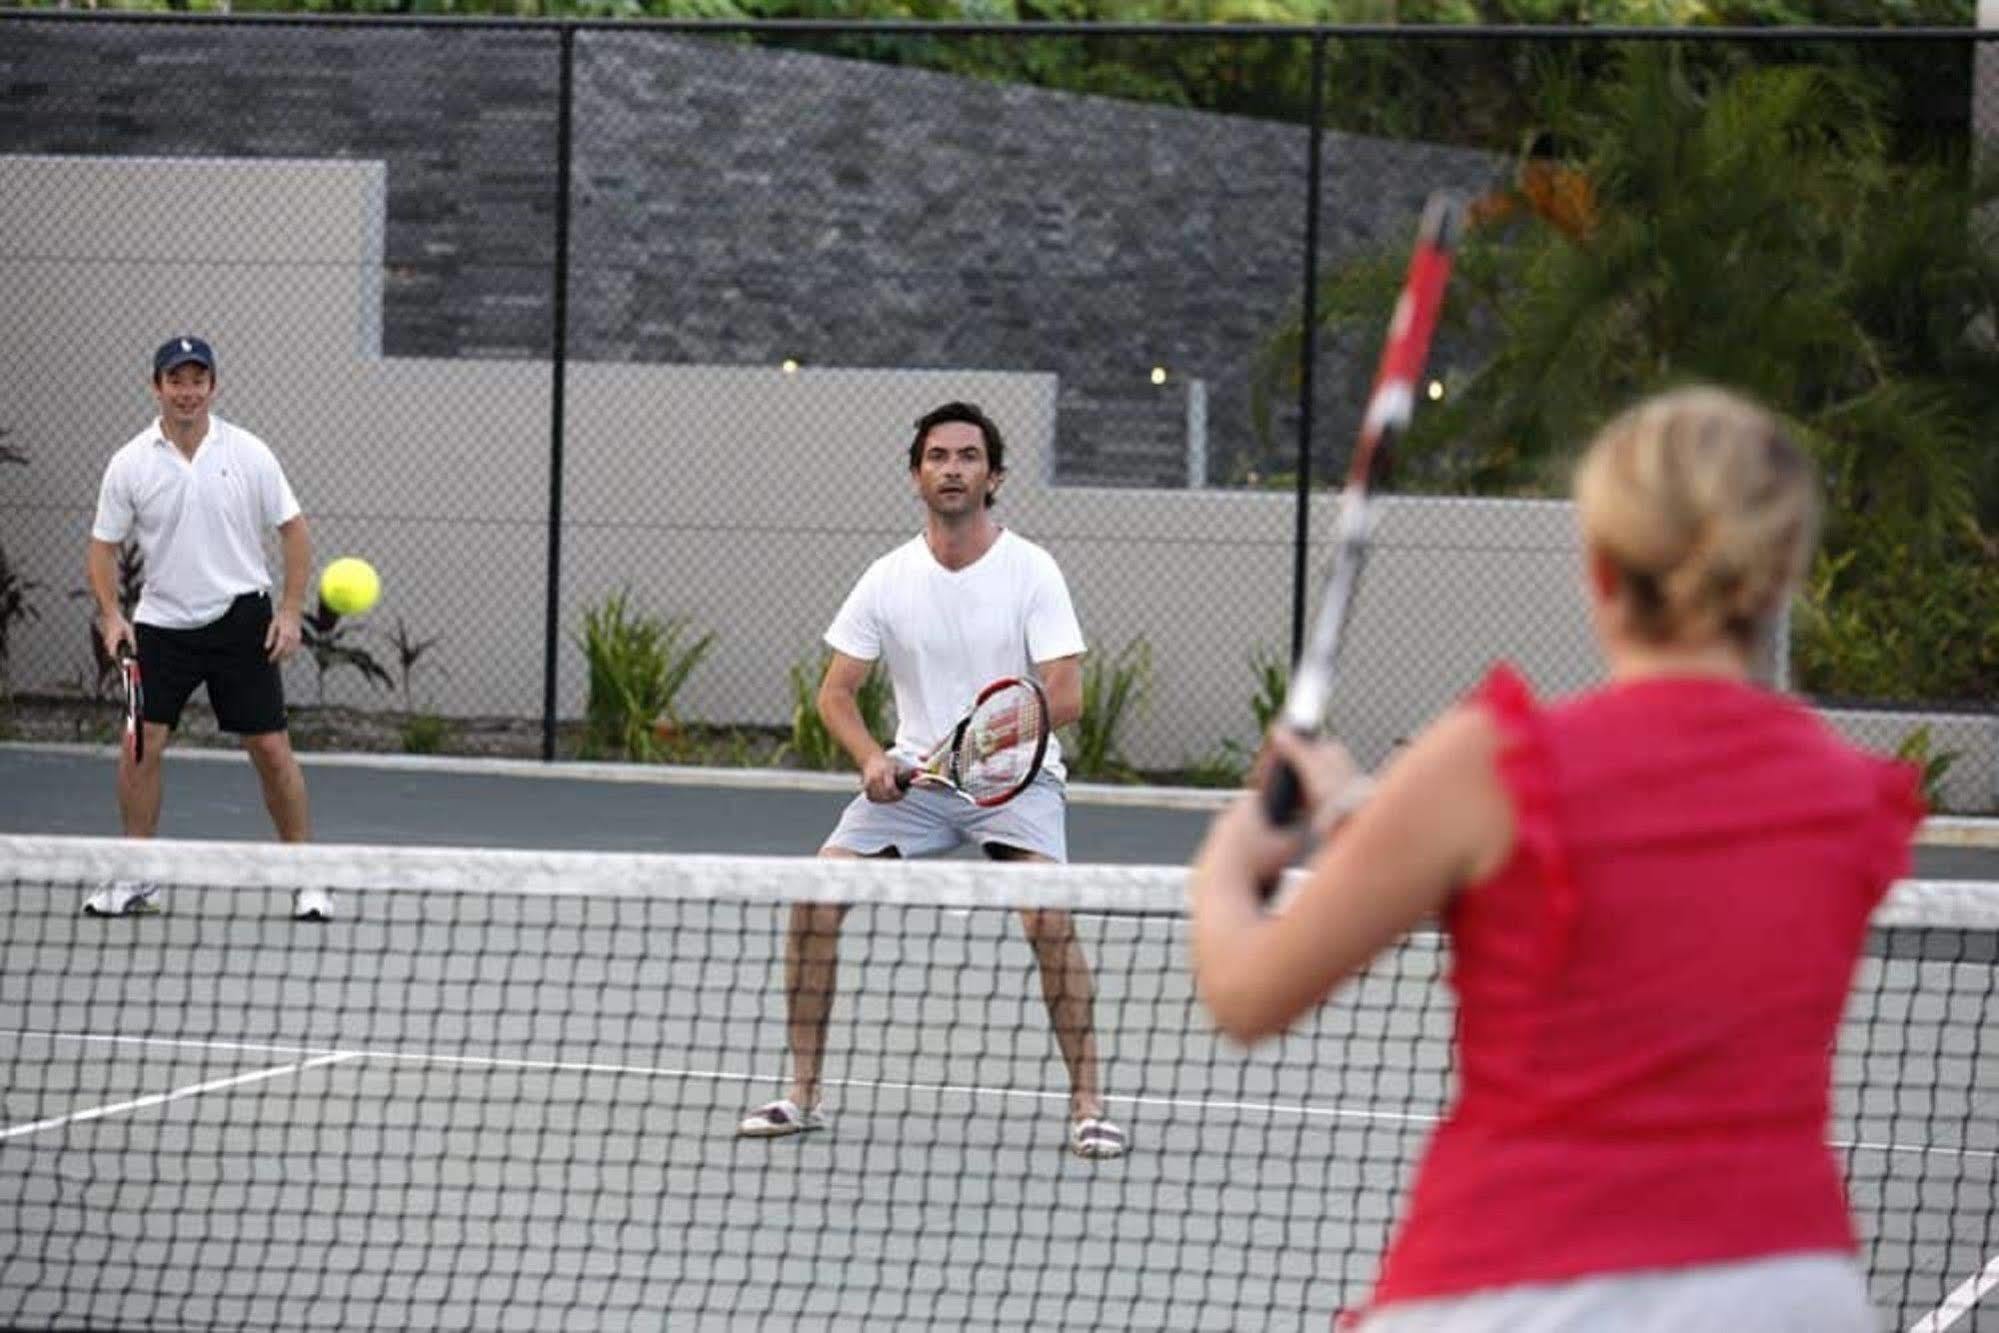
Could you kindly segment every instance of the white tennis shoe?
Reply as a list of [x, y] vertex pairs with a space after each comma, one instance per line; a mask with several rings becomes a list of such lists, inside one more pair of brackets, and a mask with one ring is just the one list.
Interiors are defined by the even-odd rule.
[[293, 919], [300, 921], [331, 921], [334, 914], [332, 894], [327, 890], [319, 888], [300, 888], [293, 893]]
[[112, 883], [87, 899], [82, 910], [87, 915], [107, 917], [152, 914], [163, 910], [163, 895], [160, 885], [143, 882], [124, 881]]
[[1122, 1157], [1128, 1151], [1129, 1141], [1124, 1130], [1106, 1118], [1099, 1116], [1080, 1119], [1073, 1123], [1070, 1136], [1070, 1150], [1084, 1159], [1105, 1160]]
[[824, 1114], [816, 1107], [801, 1111], [797, 1105], [788, 1099], [782, 1099], [759, 1107], [739, 1123], [738, 1134], [743, 1137], [762, 1138], [782, 1137], [826, 1128], [828, 1122]]

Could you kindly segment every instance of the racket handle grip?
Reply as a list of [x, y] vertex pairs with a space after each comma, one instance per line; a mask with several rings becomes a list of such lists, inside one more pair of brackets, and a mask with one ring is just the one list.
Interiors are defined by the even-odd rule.
[[1262, 790], [1262, 808], [1266, 817], [1273, 826], [1281, 828], [1293, 822], [1299, 813], [1302, 805], [1303, 790], [1295, 771], [1288, 762], [1279, 759], [1274, 764]]
[[895, 778], [896, 784], [899, 789], [906, 792], [912, 787], [917, 776], [917, 770], [910, 768], [898, 768]]

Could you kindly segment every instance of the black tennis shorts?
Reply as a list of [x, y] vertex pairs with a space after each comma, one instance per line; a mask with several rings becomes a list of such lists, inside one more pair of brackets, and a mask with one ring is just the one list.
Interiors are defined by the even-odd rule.
[[239, 595], [220, 619], [192, 629], [169, 629], [141, 623], [135, 626], [137, 649], [144, 686], [145, 720], [175, 728], [187, 701], [197, 686], [205, 685], [220, 729], [242, 736], [286, 731], [287, 723], [280, 668], [269, 660], [264, 640], [273, 616], [271, 598], [264, 592]]

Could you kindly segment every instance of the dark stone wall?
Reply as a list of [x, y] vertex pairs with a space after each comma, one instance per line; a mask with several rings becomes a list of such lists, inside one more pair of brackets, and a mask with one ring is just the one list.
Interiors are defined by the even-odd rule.
[[559, 50], [553, 33], [517, 30], [52, 20], [0, 22], [0, 152], [140, 156], [378, 158], [389, 163], [383, 348], [389, 355], [544, 357], [549, 352]]
[[[574, 358], [631, 362], [805, 364], [1044, 371], [1059, 374], [1058, 477], [1101, 484], [1184, 485], [1185, 378], [1208, 382], [1211, 476], [1224, 477], [1259, 457], [1248, 410], [1251, 365], [1300, 297], [1307, 139], [1302, 128], [634, 29], [584, 30], [576, 38], [569, 349]], [[551, 351], [559, 48], [555, 31], [454, 25], [417, 28], [49, 20], [0, 23], [0, 152], [381, 158], [389, 164], [383, 350], [403, 356], [544, 357]], [[1493, 163], [1465, 150], [1328, 135], [1321, 226], [1328, 260], [1401, 240], [1429, 189], [1483, 186]], [[1354, 388], [1373, 347], [1336, 354], [1324, 386], [1321, 436], [1335, 455], [1353, 431]], [[1146, 379], [1155, 364], [1170, 372], [1163, 389]], [[1281, 414], [1275, 447], [1293, 447]]]

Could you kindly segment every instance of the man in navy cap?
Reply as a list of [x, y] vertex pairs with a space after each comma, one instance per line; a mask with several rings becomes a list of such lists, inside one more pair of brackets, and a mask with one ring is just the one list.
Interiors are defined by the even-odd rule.
[[[307, 524], [281, 466], [264, 441], [210, 413], [217, 389], [216, 358], [208, 342], [190, 335], [171, 338], [155, 352], [152, 382], [159, 418], [115, 453], [103, 476], [87, 557], [88, 579], [98, 609], [98, 631], [109, 653], [129, 644], [136, 652], [145, 686], [143, 758], [122, 753], [116, 788], [125, 836], [153, 837], [162, 799], [161, 755], [186, 702], [197, 686], [205, 686], [220, 728], [242, 736], [279, 839], [303, 842], [310, 834], [304, 778], [289, 741], [279, 664], [300, 646], [302, 608], [312, 562]], [[92, 915], [121, 915], [161, 910], [159, 886], [120, 881], [90, 896], [84, 910]], [[127, 539], [136, 539], [143, 557], [145, 584], [131, 624], [119, 603], [118, 552]], [[305, 889], [294, 896], [295, 917], [323, 921], [332, 915], [330, 894]], [[283, 554], [284, 580], [275, 603], [262, 543], [274, 528]]]

